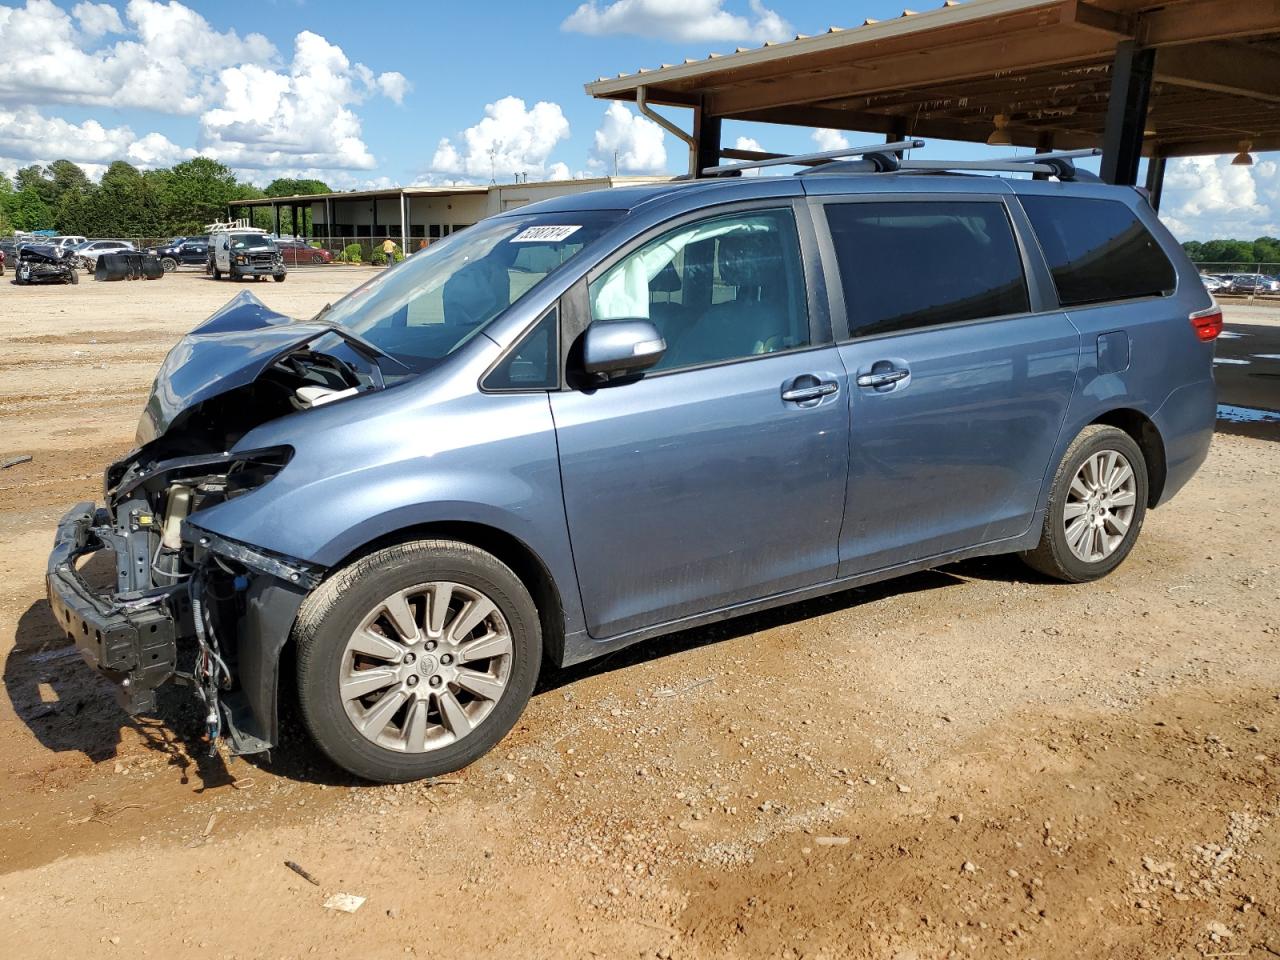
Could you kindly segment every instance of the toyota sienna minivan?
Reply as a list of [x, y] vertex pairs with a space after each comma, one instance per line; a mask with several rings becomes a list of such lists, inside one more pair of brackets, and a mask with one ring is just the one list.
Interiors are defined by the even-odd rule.
[[[245, 291], [182, 339], [163, 361], [139, 424], [136, 450], [106, 470], [105, 505], [79, 504], [60, 522], [47, 576], [51, 609], [89, 663], [113, 680], [127, 710], [154, 712], [158, 685], [183, 681], [201, 698], [211, 739], [244, 753], [276, 744], [281, 690], [296, 690], [300, 715], [313, 740], [339, 766], [370, 781], [406, 781], [456, 770], [483, 755], [509, 731], [529, 700], [542, 664], [576, 664], [646, 638], [979, 555], [1015, 553], [1045, 576], [1080, 583], [1110, 574], [1132, 550], [1147, 512], [1173, 497], [1206, 457], [1214, 422], [1213, 344], [1223, 321], [1190, 262], [1137, 190], [1070, 178], [1033, 180], [930, 172], [852, 173], [835, 163], [800, 176], [710, 178], [569, 195], [506, 212], [465, 229], [367, 282], [308, 321], [288, 319]], [[80, 569], [94, 552], [114, 554], [116, 588], [97, 592]]]

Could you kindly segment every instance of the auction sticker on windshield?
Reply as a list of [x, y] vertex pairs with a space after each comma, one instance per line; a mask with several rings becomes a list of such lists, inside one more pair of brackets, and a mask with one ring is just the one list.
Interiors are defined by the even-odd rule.
[[580, 229], [582, 225], [541, 225], [528, 227], [511, 239], [511, 243], [528, 242], [561, 242]]

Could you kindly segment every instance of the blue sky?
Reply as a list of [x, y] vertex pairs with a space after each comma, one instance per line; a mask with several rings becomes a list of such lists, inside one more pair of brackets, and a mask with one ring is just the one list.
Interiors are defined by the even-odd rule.
[[[339, 188], [422, 182], [505, 179], [522, 170], [535, 178], [611, 173], [616, 152], [622, 173], [683, 172], [684, 146], [628, 108], [590, 99], [582, 89], [588, 80], [781, 38], [900, 15], [902, 0], [593, 0], [377, 3], [295, 0], [242, 3], [166, 0], [0, 0], [0, 44], [8, 61], [0, 76], [0, 171], [67, 156], [96, 175], [114, 158], [145, 166], [167, 165], [197, 153], [215, 156], [260, 185], [279, 175], [316, 176]], [[1184, 238], [1218, 235], [1253, 236], [1280, 233], [1280, 181], [1275, 155], [1261, 156], [1253, 168], [1230, 168], [1224, 158], [1177, 162], [1167, 181], [1165, 220]], [[727, 124], [723, 141], [797, 153], [820, 148], [832, 137], [793, 127]], [[975, 156], [995, 149], [964, 144], [934, 144], [924, 155]], [[669, 110], [670, 117], [687, 127], [688, 111]]]

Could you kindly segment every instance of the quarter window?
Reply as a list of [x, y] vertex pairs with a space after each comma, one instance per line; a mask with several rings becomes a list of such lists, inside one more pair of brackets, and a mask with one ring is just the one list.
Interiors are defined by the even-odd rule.
[[878, 202], [826, 204], [825, 211], [832, 237], [852, 336], [866, 336], [1026, 312], [1030, 308], [1021, 260], [1004, 205], [990, 201]]
[[482, 385], [485, 390], [515, 390], [554, 389], [559, 383], [558, 311], [554, 309], [543, 317], [523, 339], [485, 379]]
[[667, 352], [655, 369], [669, 369], [745, 358], [803, 347], [810, 343], [800, 250], [793, 215], [789, 209], [750, 212], [713, 218], [671, 230], [624, 258], [589, 286], [592, 320], [649, 319], [667, 342]]
[[1062, 307], [1171, 294], [1177, 284], [1174, 268], [1154, 238], [1129, 207], [1118, 201], [1074, 197], [1026, 196], [1021, 199], [1051, 271]]

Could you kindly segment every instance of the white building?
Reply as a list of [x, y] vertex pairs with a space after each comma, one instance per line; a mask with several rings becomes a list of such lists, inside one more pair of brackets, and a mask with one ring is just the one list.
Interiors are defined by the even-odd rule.
[[[236, 201], [228, 206], [228, 219], [250, 216], [253, 208], [271, 208], [275, 233], [330, 238], [372, 239], [389, 237], [406, 249], [416, 248], [421, 240], [433, 241], [494, 214], [559, 195], [662, 181], [666, 177], [604, 177], [600, 178], [504, 184], [409, 187]], [[303, 214], [310, 211], [309, 226]]]

